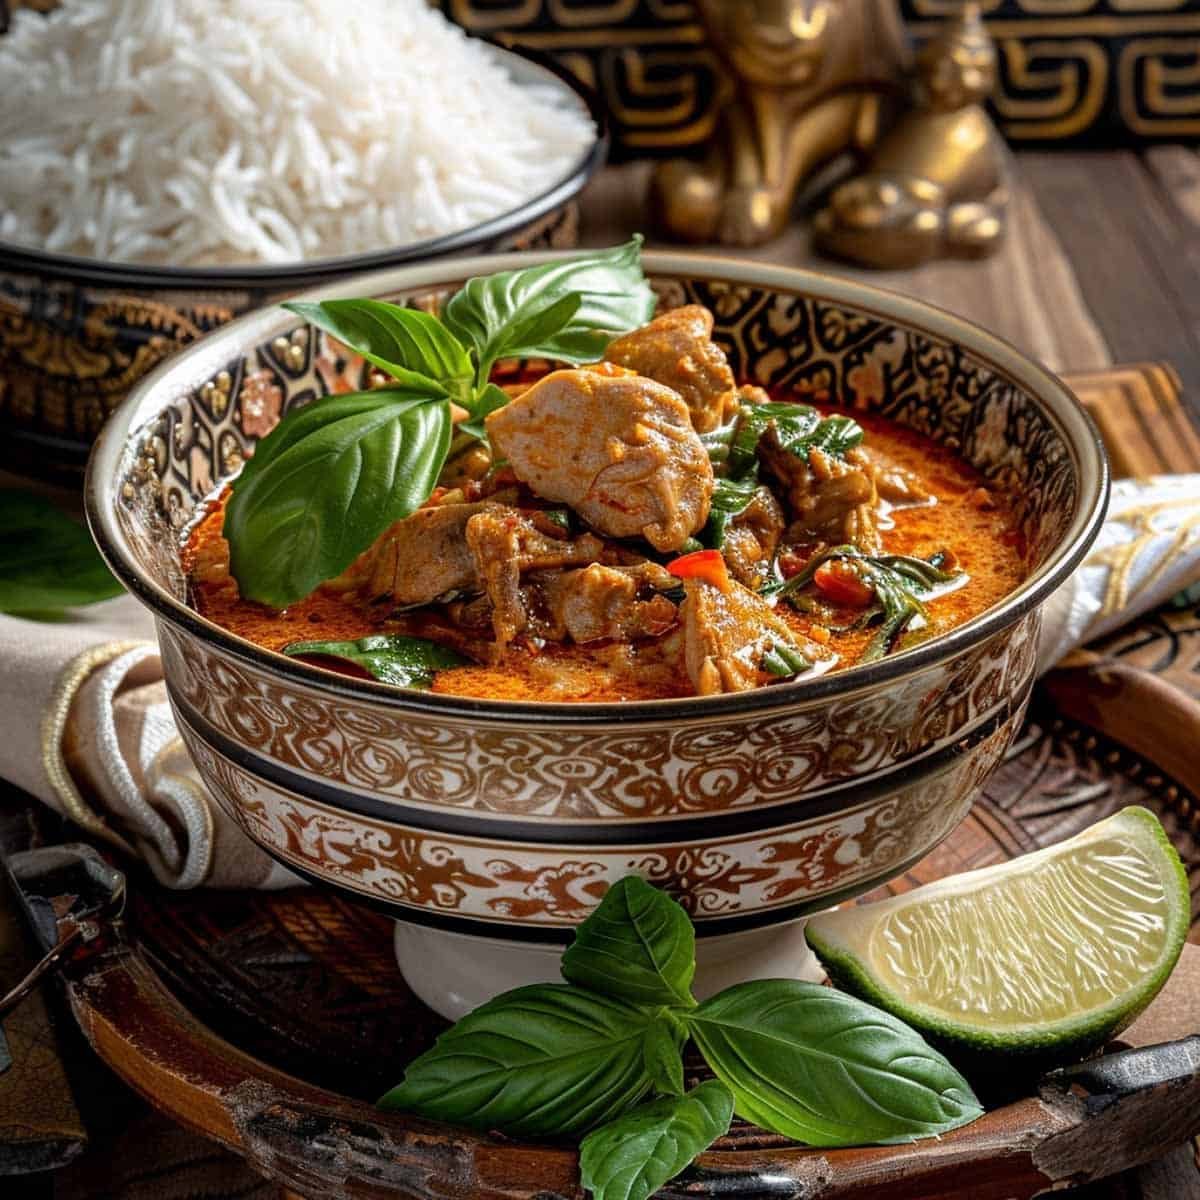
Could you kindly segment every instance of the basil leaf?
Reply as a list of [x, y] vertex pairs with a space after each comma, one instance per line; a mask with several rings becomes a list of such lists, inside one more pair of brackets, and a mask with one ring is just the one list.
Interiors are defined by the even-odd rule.
[[728, 1131], [733, 1115], [733, 1097], [725, 1086], [716, 1080], [703, 1083], [684, 1096], [665, 1098], [640, 1107], [588, 1135], [582, 1142], [580, 1157], [582, 1184], [593, 1193], [594, 1200], [648, 1200], [661, 1186], [684, 1170], [697, 1155]]
[[[316, 303], [290, 302], [282, 306], [336, 337], [372, 363], [407, 385], [415, 387], [428, 386], [429, 381], [452, 385], [449, 390], [456, 398], [467, 393], [474, 371], [467, 350], [438, 318], [422, 311], [372, 299], [344, 299]], [[428, 390], [425, 394], [445, 394]]]
[[727, 529], [732, 520], [746, 509], [752, 501], [758, 486], [756, 474], [743, 479], [735, 479], [723, 477], [716, 477], [710, 504], [709, 518], [698, 539], [705, 547], [719, 549], [724, 546]]
[[682, 1095], [684, 1091], [682, 1048], [687, 1036], [686, 1029], [681, 1022], [664, 1009], [660, 1014], [660, 1019], [647, 1028], [643, 1045], [643, 1054], [646, 1070], [657, 1092], [672, 1095]]
[[109, 571], [86, 528], [69, 517], [44, 496], [21, 490], [0, 490], [0, 613], [55, 613], [67, 608], [92, 604], [120, 594], [123, 588]]
[[786, 447], [794, 454], [806, 454], [813, 449], [818, 449], [830, 457], [841, 458], [850, 450], [861, 443], [865, 435], [863, 428], [852, 418], [838, 413], [823, 419], [812, 433], [803, 438], [785, 442]]
[[488, 383], [472, 396], [462, 401], [471, 414], [469, 418], [458, 423], [456, 429], [470, 434], [480, 440], [486, 440], [485, 418], [488, 414], [506, 405], [511, 397], [496, 384]]
[[475, 1009], [438, 1038], [436, 1045], [409, 1065], [402, 1083], [378, 1101], [381, 1108], [408, 1111], [427, 1118], [524, 1137], [580, 1133], [611, 1120], [646, 1094], [652, 1083], [644, 1067], [643, 1044], [647, 1028], [656, 1018], [653, 1012], [562, 984], [539, 984], [512, 990]]
[[764, 654], [762, 661], [762, 669], [768, 673], [783, 678], [789, 678], [810, 669], [812, 664], [800, 651], [784, 642], [778, 642]]
[[690, 919], [677, 902], [636, 875], [627, 875], [611, 887], [595, 910], [576, 928], [573, 942], [564, 953], [561, 964], [562, 975], [572, 983], [641, 1004], [695, 1007], [690, 988], [695, 970], [695, 935]]
[[853, 418], [840, 414], [822, 417], [816, 409], [806, 405], [794, 405], [772, 402], [743, 405], [728, 453], [729, 473], [733, 478], [740, 478], [755, 470], [758, 443], [768, 426], [774, 424], [779, 444], [794, 455], [805, 456], [813, 449], [818, 449], [830, 457], [841, 458], [849, 450], [861, 443], [865, 435], [863, 429]]
[[737, 479], [755, 470], [757, 465], [757, 448], [760, 438], [773, 421], [781, 438], [796, 439], [810, 434], [820, 423], [820, 413], [810, 406], [786, 404], [772, 401], [764, 403], [743, 405], [733, 435], [728, 454], [729, 474]]
[[290, 656], [316, 656], [333, 658], [355, 664], [379, 681], [401, 687], [426, 688], [430, 686], [437, 671], [464, 665], [469, 661], [454, 651], [430, 640], [396, 635], [372, 635], [353, 641], [319, 641], [295, 642], [283, 647], [283, 653]]
[[451, 431], [450, 408], [445, 398], [430, 398], [401, 385], [330, 397], [289, 413], [259, 446], [233, 485], [223, 528], [230, 547], [230, 568], [244, 598], [281, 608], [311, 593], [319, 584], [338, 575], [394, 521], [412, 513], [430, 494], [447, 455]]
[[712, 1071], [734, 1092], [737, 1114], [765, 1128], [809, 1145], [826, 1147], [901, 1143], [944, 1132], [975, 1120], [983, 1111], [965, 1079], [911, 1028], [888, 1014], [847, 995], [819, 985], [789, 980], [770, 980], [736, 984], [685, 1016], [691, 1033]]
[[441, 318], [456, 337], [475, 351], [477, 384], [485, 383], [493, 364], [501, 358], [540, 356], [576, 363], [599, 360], [613, 335], [644, 325], [653, 315], [656, 301], [640, 267], [640, 235], [624, 245], [605, 252], [489, 276], [473, 278], [447, 302]]
[[877, 556], [867, 555], [854, 545], [836, 546], [814, 557], [800, 573], [785, 581], [772, 583], [760, 590], [760, 594], [786, 597], [796, 607], [801, 607], [797, 594], [812, 583], [817, 570], [828, 561], [841, 561], [850, 565], [864, 584], [874, 592], [876, 602], [852, 628], [877, 621], [881, 622], [860, 657], [861, 664], [876, 661], [890, 653], [900, 636], [911, 627], [915, 629], [929, 617], [922, 599], [961, 586], [970, 578], [961, 570], [946, 571], [940, 566], [946, 556], [938, 553], [929, 561], [907, 555], [891, 554]]

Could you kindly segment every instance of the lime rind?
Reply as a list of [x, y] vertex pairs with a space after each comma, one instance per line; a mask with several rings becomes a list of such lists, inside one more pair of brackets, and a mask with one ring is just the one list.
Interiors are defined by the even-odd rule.
[[[1184, 866], [1156, 816], [1146, 808], [1132, 805], [1073, 838], [1009, 862], [956, 876], [887, 900], [810, 919], [805, 937], [836, 985], [885, 1009], [938, 1041], [976, 1051], [996, 1051], [1036, 1055], [1082, 1053], [1104, 1042], [1132, 1022], [1161, 990], [1180, 956], [1190, 922], [1190, 893]], [[898, 995], [864, 959], [863, 949], [882, 920], [930, 901], [975, 893], [997, 881], [1045, 871], [1047, 864], [1113, 835], [1137, 844], [1158, 873], [1166, 908], [1161, 948], [1156, 960], [1131, 987], [1105, 1004], [1090, 1006], [1061, 1019], [991, 1025], [949, 1015], [945, 1010]], [[839, 936], [849, 927], [849, 939]]]

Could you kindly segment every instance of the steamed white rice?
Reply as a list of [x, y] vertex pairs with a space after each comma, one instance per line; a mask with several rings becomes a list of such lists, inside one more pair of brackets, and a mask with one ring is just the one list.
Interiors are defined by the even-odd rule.
[[0, 39], [0, 238], [52, 251], [118, 261], [188, 265], [294, 261], [375, 250], [454, 232], [508, 211], [563, 179], [595, 136], [591, 118], [559, 87], [518, 85], [487, 51], [420, 0], [66, 0], [48, 16], [17, 8], [10, 31]]

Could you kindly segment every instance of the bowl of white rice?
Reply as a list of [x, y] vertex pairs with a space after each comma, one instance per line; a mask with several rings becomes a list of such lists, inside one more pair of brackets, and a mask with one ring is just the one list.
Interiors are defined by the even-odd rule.
[[605, 159], [606, 122], [595, 95], [552, 64], [469, 37], [421, 0], [62, 0], [48, 12], [17, 8], [0, 41], [0, 425], [4, 464], [38, 476], [79, 470], [98, 428], [134, 382], [180, 347], [240, 314], [335, 277], [445, 255], [536, 246], [570, 247], [577, 240], [574, 198]]

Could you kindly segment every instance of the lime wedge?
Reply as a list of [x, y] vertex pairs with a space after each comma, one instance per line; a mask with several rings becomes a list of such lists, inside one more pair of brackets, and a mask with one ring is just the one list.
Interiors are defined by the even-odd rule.
[[1131, 1022], [1162, 988], [1181, 952], [1191, 918], [1188, 882], [1178, 855], [1153, 812], [1130, 806], [1064, 842], [999, 865], [948, 878], [887, 900], [820, 915], [808, 921], [806, 938], [835, 983], [891, 1012], [931, 1036], [977, 1050], [1038, 1053], [1080, 1051], [1099, 1044]]

